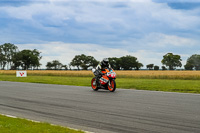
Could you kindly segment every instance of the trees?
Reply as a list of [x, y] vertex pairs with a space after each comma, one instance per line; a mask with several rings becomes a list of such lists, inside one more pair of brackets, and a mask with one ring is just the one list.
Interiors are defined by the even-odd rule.
[[136, 67], [135, 70], [139, 70], [142, 66], [143, 68], [143, 64], [138, 62]]
[[[118, 58], [116, 57], [108, 58], [112, 68], [116, 70], [124, 69], [125, 70], [133, 70], [131, 69], [139, 70], [143, 65], [143, 64], [138, 62], [136, 57], [128, 55], [126, 56], [125, 56]], [[91, 56], [87, 56], [83, 54], [79, 55], [76, 55], [73, 59], [70, 64], [70, 66], [75, 66], [79, 69], [78, 70], [81, 68], [85, 70], [86, 70], [90, 67], [96, 67], [98, 65], [98, 61], [93, 57]]]
[[15, 53], [15, 54], [12, 60], [13, 60], [13, 65], [11, 69], [15, 70], [19, 68], [21, 66], [23, 66], [21, 59], [22, 61], [22, 54], [19, 52]]
[[47, 62], [46, 66], [47, 70], [52, 70], [53, 66], [52, 62]]
[[194, 66], [195, 65], [190, 64], [192, 63], [187, 62], [186, 65], [184, 65], [185, 70], [193, 70]]
[[61, 63], [57, 60], [53, 60], [52, 62], [52, 66], [53, 66], [55, 70], [60, 69], [62, 69], [62, 65], [63, 67], [62, 63]]
[[7, 69], [9, 69], [9, 67], [12, 68], [13, 62], [13, 58], [15, 54], [19, 51], [17, 46], [13, 45], [15, 44], [8, 43], [4, 43], [6, 44], [0, 45], [0, 64], [3, 70], [4, 68], [5, 70], [5, 66], [7, 65]]
[[191, 56], [187, 59], [186, 65], [184, 66], [186, 70], [191, 70], [195, 69], [196, 70], [200, 70], [200, 55], [196, 54], [195, 54]]
[[[0, 45], [0, 69], [26, 69], [33, 68], [31, 69], [37, 68], [41, 65], [40, 62], [42, 56], [39, 55], [42, 53], [35, 49], [34, 50], [30, 50], [26, 49], [21, 51], [18, 50], [18, 47], [13, 44], [9, 43], [4, 43], [6, 44]], [[71, 70], [71, 66], [86, 70], [89, 68], [97, 66], [99, 62], [93, 57], [91, 56], [87, 56], [83, 54], [79, 55], [76, 55], [68, 65], [64, 65], [59, 62], [58, 60], [54, 60], [51, 62], [47, 62], [46, 66], [48, 70], [49, 69], [53, 69], [57, 70], [63, 68], [67, 70], [69, 66], [70, 71]], [[127, 55], [119, 58], [115, 57], [112, 57], [108, 58], [112, 68], [116, 70], [134, 70], [132, 69], [138, 70], [144, 65], [138, 61], [136, 57], [129, 55]], [[163, 58], [161, 62], [164, 66], [160, 66], [162, 67], [160, 69], [165, 70], [170, 69], [168, 70], [173, 70], [177, 67], [181, 67], [182, 66], [181, 61], [181, 56], [179, 55], [175, 55], [172, 53], [167, 53], [167, 54], [163, 56]], [[186, 63], [183, 67], [187, 70], [200, 70], [200, 55], [196, 54], [194, 54], [188, 58]], [[153, 64], [149, 64], [145, 66], [148, 68], [146, 69], [153, 70], [159, 70], [159, 65], [158, 67]]]
[[3, 53], [3, 48], [2, 50], [0, 46], [0, 66], [3, 70], [5, 67], [6, 63], [6, 59], [4, 54]]
[[41, 55], [40, 57], [40, 52], [37, 50], [36, 49], [32, 50], [25, 50], [19, 51], [17, 46], [13, 45], [15, 44], [8, 43], [4, 43], [6, 44], [0, 45], [0, 67], [4, 70], [7, 65], [7, 69], [16, 69], [20, 67], [20, 65], [23, 69], [27, 69], [31, 67], [33, 68], [37, 68], [41, 65], [40, 62], [39, 62], [42, 57]]
[[133, 70], [131, 69], [139, 70], [143, 65], [143, 64], [138, 62], [136, 57], [129, 55], [125, 56], [124, 56], [120, 58], [121, 60], [121, 65], [122, 69], [127, 70]]
[[167, 53], [167, 54], [163, 56], [163, 60], [161, 62], [162, 64], [168, 66], [169, 68], [169, 70], [174, 70], [176, 66], [177, 67], [181, 67], [182, 66], [181, 61], [182, 61], [180, 55], [173, 55], [173, 53]]
[[40, 52], [36, 49], [35, 48], [32, 52], [33, 59], [32, 66], [33, 67], [39, 69], [37, 68], [41, 66], [41, 65], [39, 61], [43, 58], [42, 57], [40, 54], [42, 53]]
[[76, 55], [72, 60], [70, 64], [72, 66], [76, 66], [78, 69], [79, 71], [80, 67], [84, 70], [86, 70], [90, 67], [96, 67], [98, 65], [98, 61], [93, 57], [91, 56], [87, 56], [83, 54], [79, 55]]
[[145, 66], [148, 68], [146, 69], [153, 70], [154, 66], [154, 64], [149, 64]]
[[[75, 65], [78, 69], [79, 71], [80, 67], [81, 63], [82, 65], [82, 60], [81, 55], [76, 55], [72, 60], [70, 64], [70, 66], [74, 66], [75, 68]], [[83, 56], [84, 56], [84, 55], [83, 54]]]
[[40, 57], [40, 52], [38, 50], [34, 49], [35, 50], [24, 50], [20, 51], [18, 55], [17, 55], [19, 59], [18, 59], [21, 63], [22, 68], [25, 70], [27, 70], [29, 68], [36, 68], [36, 67], [38, 68], [41, 64], [39, 62], [42, 57], [41, 55]]
[[64, 67], [67, 71], [67, 68], [68, 70], [67, 65], [63, 65], [63, 64], [59, 62], [61, 61], [56, 60], [51, 61], [53, 62], [47, 62], [47, 66], [46, 64], [47, 70], [53, 70], [51, 69], [58, 70], [59, 70], [63, 68]]
[[166, 70], [168, 69], [164, 66], [162, 66], [162, 70]]
[[86, 63], [86, 66], [85, 67], [81, 66], [84, 70], [87, 70], [89, 66], [90, 67], [94, 67], [93, 68], [97, 66], [99, 62], [93, 57], [91, 56], [86, 56], [86, 59], [84, 63]]
[[156, 66], [155, 64], [154, 69], [155, 70], [159, 70], [159, 66]]
[[154, 67], [154, 64], [149, 64], [145, 66], [150, 70], [159, 70], [159, 66], [155, 65]]
[[121, 68], [121, 58], [113, 57], [112, 58], [108, 58], [109, 60], [109, 62], [111, 66], [114, 70], [120, 70]]
[[66, 65], [62, 65], [62, 69], [63, 68], [66, 70], [68, 70], [68, 66]]

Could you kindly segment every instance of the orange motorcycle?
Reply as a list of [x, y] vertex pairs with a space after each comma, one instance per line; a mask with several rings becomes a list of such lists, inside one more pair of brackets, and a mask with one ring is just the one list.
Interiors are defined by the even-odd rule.
[[[113, 69], [109, 70], [110, 69], [105, 69], [105, 70], [101, 72], [99, 70], [93, 69], [92, 70], [92, 71], [95, 76], [91, 81], [91, 86], [94, 91], [98, 91], [98, 89], [105, 89], [111, 91], [109, 92], [114, 92], [116, 88], [116, 84], [115, 80], [116, 78], [116, 74]], [[102, 75], [100, 79], [99, 80], [100, 84], [99, 82], [100, 86], [97, 86], [97, 74], [98, 76], [100, 72], [102, 74]]]

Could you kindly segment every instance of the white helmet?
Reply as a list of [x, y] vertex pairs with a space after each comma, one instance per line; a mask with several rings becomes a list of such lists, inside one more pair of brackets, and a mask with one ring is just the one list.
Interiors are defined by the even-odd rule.
[[102, 61], [103, 66], [104, 65], [108, 65], [109, 60], [107, 59], [109, 58], [104, 58]]

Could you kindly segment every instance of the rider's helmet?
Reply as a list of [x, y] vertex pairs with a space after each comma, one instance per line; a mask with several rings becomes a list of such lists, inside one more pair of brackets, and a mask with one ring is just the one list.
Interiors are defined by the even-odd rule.
[[108, 58], [104, 58], [102, 61], [102, 63], [104, 66], [108, 66], [108, 62], [109, 62]]

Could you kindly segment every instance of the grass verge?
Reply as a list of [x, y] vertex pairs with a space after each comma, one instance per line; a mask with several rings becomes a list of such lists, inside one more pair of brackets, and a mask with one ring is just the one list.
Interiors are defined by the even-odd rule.
[[[200, 93], [200, 84], [199, 80], [187, 80], [179, 79], [173, 80], [175, 79], [147, 79], [129, 78], [116, 78], [117, 88], [134, 89], [143, 90], [162, 91], [176, 92], [193, 93]], [[85, 86], [90, 86], [90, 82], [92, 78], [93, 77], [76, 77], [56, 76], [29, 76], [25, 78], [20, 78], [13, 75], [0, 75], [0, 81], [6, 81], [25, 82], [37, 83], [54, 84], [66, 85]]]
[[0, 132], [3, 133], [85, 133], [82, 131], [78, 131], [62, 127], [58, 126], [51, 125], [47, 123], [40, 123], [34, 122], [27, 120], [19, 118], [12, 118], [1, 115], [0, 116]]

